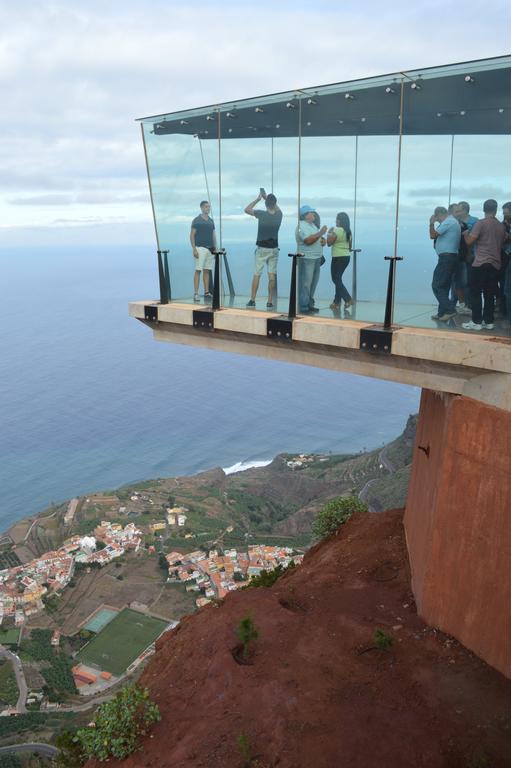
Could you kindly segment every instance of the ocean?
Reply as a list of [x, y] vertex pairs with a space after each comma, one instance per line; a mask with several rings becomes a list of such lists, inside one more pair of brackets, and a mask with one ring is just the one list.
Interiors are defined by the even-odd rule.
[[279, 452], [318, 452], [351, 453], [373, 448], [399, 435], [409, 414], [418, 409], [419, 391], [412, 387], [300, 366], [154, 342], [150, 330], [126, 314], [129, 300], [157, 298], [158, 293], [155, 251], [150, 245], [125, 247], [13, 248], [0, 251], [1, 300], [0, 386], [0, 529], [72, 496], [156, 477], [191, 474], [211, 467], [242, 468], [256, 462], [266, 462]]

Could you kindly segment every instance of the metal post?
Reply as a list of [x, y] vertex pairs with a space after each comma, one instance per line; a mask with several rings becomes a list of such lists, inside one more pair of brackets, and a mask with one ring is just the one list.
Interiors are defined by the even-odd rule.
[[168, 261], [168, 256], [169, 250], [163, 250], [162, 252], [164, 260], [164, 268], [165, 280], [167, 295], [167, 299], [169, 303], [171, 300], [171, 286], [170, 273]]
[[353, 218], [352, 241], [353, 264], [352, 267], [352, 298], [353, 302], [357, 302], [357, 254], [361, 250], [356, 248], [356, 234], [357, 212], [358, 171], [358, 142], [359, 138], [357, 134], [355, 138], [355, 158], [354, 181], [354, 203]]
[[168, 296], [165, 276], [162, 257], [162, 250], [157, 250], [158, 264], [159, 285], [160, 291], [160, 304], [168, 304]]
[[222, 235], [222, 188], [221, 165], [221, 114], [219, 109], [218, 111], [218, 120], [217, 124], [218, 132], [218, 179], [219, 201], [219, 244], [220, 250], [223, 246]]
[[303, 257], [303, 254], [297, 253], [287, 255], [292, 259], [291, 280], [289, 301], [288, 316], [291, 320], [297, 317], [297, 292], [298, 282], [297, 278], [298, 262], [298, 258]]
[[220, 302], [220, 256], [226, 252], [221, 249], [214, 251], [214, 260], [215, 258], [214, 269], [213, 294], [212, 306], [213, 310], [219, 310], [221, 305]]

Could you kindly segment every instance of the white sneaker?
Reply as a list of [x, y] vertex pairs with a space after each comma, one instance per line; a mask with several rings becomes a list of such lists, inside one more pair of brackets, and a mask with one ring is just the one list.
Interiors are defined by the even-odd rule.
[[488, 330], [494, 330], [494, 324], [492, 323], [485, 323], [483, 320], [482, 325], [482, 327]]
[[197, 293], [195, 293], [194, 296], [193, 301], [197, 303], [200, 303], [201, 299], [199, 294]]
[[478, 324], [473, 322], [474, 321], [470, 321], [462, 324], [462, 328], [466, 330], [474, 331], [478, 331], [482, 330], [483, 326], [482, 324]]

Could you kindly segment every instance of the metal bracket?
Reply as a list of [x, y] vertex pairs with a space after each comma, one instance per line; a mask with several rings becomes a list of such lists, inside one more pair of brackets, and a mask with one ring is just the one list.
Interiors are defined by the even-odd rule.
[[158, 322], [158, 305], [144, 305], [144, 320], [152, 322]]
[[386, 329], [382, 326], [375, 325], [360, 330], [360, 350], [390, 354], [392, 350], [392, 343], [393, 329], [390, 330]]
[[193, 327], [199, 330], [203, 330], [210, 331], [214, 330], [214, 312], [209, 310], [193, 310]]
[[291, 341], [293, 336], [292, 329], [293, 331], [293, 323], [292, 319], [282, 318], [267, 318], [267, 337], [269, 338], [286, 341]]

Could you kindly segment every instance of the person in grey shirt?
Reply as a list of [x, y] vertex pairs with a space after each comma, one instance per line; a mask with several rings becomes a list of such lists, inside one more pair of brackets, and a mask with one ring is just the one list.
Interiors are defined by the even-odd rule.
[[453, 215], [449, 214], [446, 208], [438, 205], [430, 218], [429, 225], [429, 234], [434, 243], [435, 250], [438, 256], [438, 262], [433, 274], [432, 285], [432, 290], [438, 302], [438, 312], [431, 318], [437, 321], [446, 322], [456, 315], [455, 301], [449, 298], [449, 294], [452, 281], [457, 269], [459, 260], [459, 248], [461, 236], [461, 228], [459, 223]]
[[300, 218], [296, 231], [296, 238], [298, 250], [303, 255], [299, 260], [299, 311], [303, 314], [312, 314], [319, 311], [314, 305], [314, 293], [319, 277], [323, 247], [326, 243], [324, 236], [327, 230], [327, 225], [319, 228], [315, 222], [317, 213], [310, 205], [302, 205], [299, 212]]

